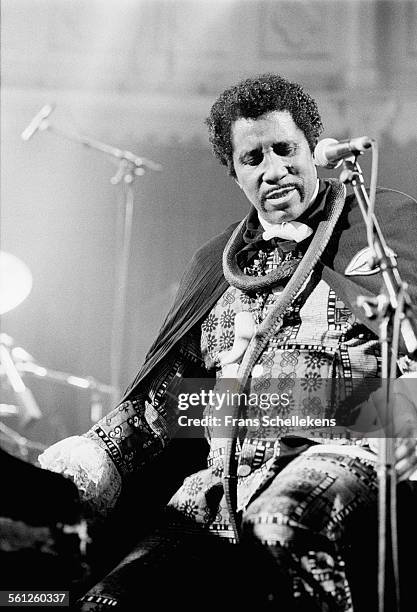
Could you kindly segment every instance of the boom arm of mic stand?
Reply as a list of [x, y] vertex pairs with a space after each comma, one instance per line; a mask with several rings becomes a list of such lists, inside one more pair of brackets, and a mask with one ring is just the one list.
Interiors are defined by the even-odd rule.
[[129, 151], [120, 149], [97, 140], [79, 136], [76, 134], [71, 134], [51, 124], [48, 120], [43, 120], [39, 128], [39, 129], [43, 131], [47, 130], [58, 135], [67, 140], [78, 143], [84, 146], [104, 153], [122, 161], [123, 160], [130, 163], [137, 168], [144, 168], [155, 171], [162, 171], [162, 166], [158, 163], [143, 157], [138, 156]]

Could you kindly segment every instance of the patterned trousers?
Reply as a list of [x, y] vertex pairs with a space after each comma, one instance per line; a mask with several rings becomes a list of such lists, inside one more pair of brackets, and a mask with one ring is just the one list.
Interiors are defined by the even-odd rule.
[[[293, 595], [295, 609], [352, 612], [353, 606], [350, 578], [346, 560], [359, 552], [358, 558], [375, 558], [377, 482], [375, 467], [376, 458], [373, 454], [358, 447], [326, 444], [313, 446], [283, 467], [279, 457], [275, 460], [261, 489], [249, 505], [243, 516], [243, 537], [260, 541], [278, 562], [286, 565]], [[360, 545], [360, 551], [355, 550], [355, 543]]]
[[[171, 508], [165, 512], [156, 531], [141, 541], [119, 566], [84, 596], [77, 606], [77, 610], [98, 612], [112, 607], [117, 610], [132, 610], [145, 603], [152, 603], [153, 607], [181, 606], [182, 610], [208, 610], [225, 609], [290, 612], [372, 612], [377, 609], [377, 481], [374, 455], [358, 447], [317, 444], [290, 461], [279, 456], [274, 462], [263, 484], [244, 512], [242, 518], [242, 541], [238, 546], [208, 533], [206, 529]], [[416, 527], [413, 518], [417, 504], [417, 492], [413, 483], [401, 483], [403, 494], [399, 495], [400, 539], [404, 559], [416, 549]], [[415, 580], [413, 566], [407, 562], [399, 565], [405, 588]], [[412, 612], [414, 603], [407, 601], [402, 609]]]

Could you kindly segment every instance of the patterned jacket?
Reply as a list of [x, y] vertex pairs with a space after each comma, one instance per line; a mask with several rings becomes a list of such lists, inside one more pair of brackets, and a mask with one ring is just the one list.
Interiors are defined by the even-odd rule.
[[[222, 255], [224, 247], [236, 226], [234, 224], [204, 246], [196, 253], [183, 277], [176, 299], [140, 371], [117, 407], [87, 432], [86, 436], [98, 442], [111, 458], [122, 476], [139, 469], [164, 449], [175, 432], [178, 414], [177, 398], [183, 379], [208, 376], [200, 352], [201, 322], [228, 287], [222, 271]], [[376, 334], [377, 322], [365, 318], [356, 301], [358, 295], [376, 296], [383, 286], [380, 272], [366, 270], [366, 228], [354, 196], [349, 195], [331, 238], [319, 261], [321, 277], [357, 318]], [[406, 194], [387, 189], [379, 189], [377, 193], [376, 213], [388, 245], [396, 253], [401, 277], [407, 281], [413, 304], [417, 297], [417, 267], [415, 263], [415, 237], [417, 233], [417, 203]], [[321, 181], [317, 205], [313, 211], [307, 211], [308, 221], [314, 223], [326, 201], [330, 185], [325, 181]]]

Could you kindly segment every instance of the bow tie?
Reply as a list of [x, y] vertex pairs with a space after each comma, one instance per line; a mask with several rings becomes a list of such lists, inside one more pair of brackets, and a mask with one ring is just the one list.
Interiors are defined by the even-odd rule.
[[295, 221], [285, 222], [275, 225], [271, 225], [263, 232], [262, 237], [265, 241], [271, 240], [272, 238], [276, 237], [287, 240], [292, 240], [298, 243], [304, 240], [312, 234], [313, 232], [312, 228], [303, 223]]

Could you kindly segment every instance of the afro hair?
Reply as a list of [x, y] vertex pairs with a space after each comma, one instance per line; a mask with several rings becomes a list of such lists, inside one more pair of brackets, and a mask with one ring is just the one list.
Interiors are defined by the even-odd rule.
[[227, 166], [230, 174], [234, 176], [233, 157], [233, 149], [231, 139], [231, 130], [233, 122], [240, 118], [255, 119], [271, 111], [288, 111], [299, 129], [303, 131], [312, 153], [323, 128], [317, 105], [313, 98], [303, 90], [299, 84], [290, 81], [279, 75], [267, 73], [253, 78], [249, 78], [226, 90], [221, 94], [212, 106], [209, 117], [205, 121], [209, 129], [209, 139], [214, 154], [223, 165]]

